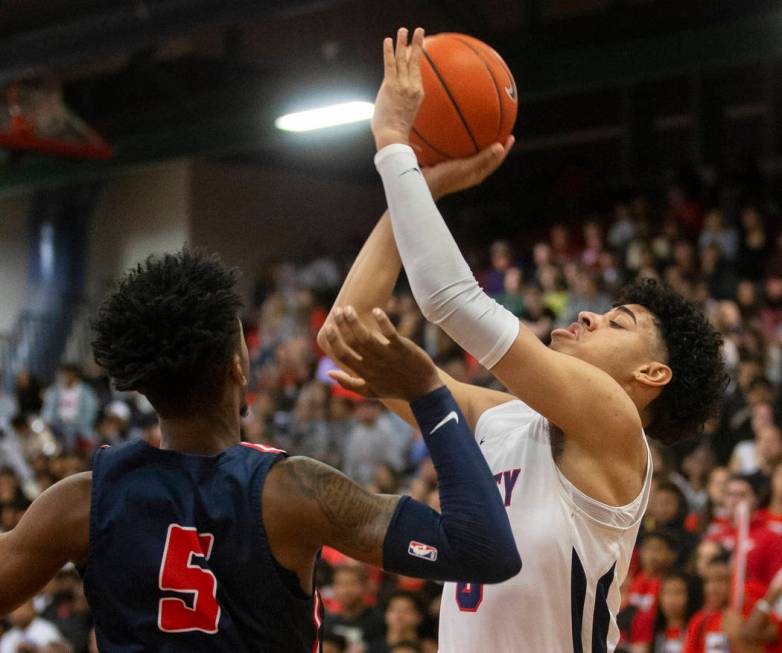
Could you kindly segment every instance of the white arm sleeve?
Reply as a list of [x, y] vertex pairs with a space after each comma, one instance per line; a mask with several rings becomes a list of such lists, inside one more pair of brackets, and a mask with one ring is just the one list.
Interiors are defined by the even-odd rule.
[[375, 157], [375, 163], [383, 182], [396, 243], [414, 296], [426, 319], [438, 325], [464, 349], [474, 356], [487, 368], [491, 368], [503, 357], [517, 337], [519, 330], [519, 321], [514, 315], [487, 295], [478, 284], [439, 212], [419, 168], [413, 149], [403, 144], [392, 144], [379, 151]]

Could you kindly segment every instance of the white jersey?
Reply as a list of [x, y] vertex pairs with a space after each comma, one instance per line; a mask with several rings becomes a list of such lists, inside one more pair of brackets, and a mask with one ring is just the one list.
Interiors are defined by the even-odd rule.
[[652, 475], [652, 458], [648, 451], [647, 473], [641, 493], [632, 503], [622, 507], [610, 507], [583, 494], [562, 475], [552, 457], [548, 420], [517, 399], [483, 412], [474, 432], [504, 499], [522, 563], [521, 573], [506, 582], [490, 585], [445, 583], [440, 614], [439, 652], [443, 653], [593, 653], [613, 651], [620, 637], [615, 617], [620, 603], [620, 586], [627, 573], [640, 522], [647, 505]]

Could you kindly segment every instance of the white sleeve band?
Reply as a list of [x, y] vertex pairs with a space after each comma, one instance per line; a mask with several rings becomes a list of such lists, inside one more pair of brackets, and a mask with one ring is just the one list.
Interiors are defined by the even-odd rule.
[[426, 319], [438, 325], [464, 349], [474, 356], [487, 368], [494, 367], [509, 349], [519, 334], [519, 321], [513, 314], [487, 295], [478, 284], [439, 212], [419, 167], [413, 149], [403, 144], [392, 144], [379, 151], [375, 157], [375, 164], [382, 178], [396, 243], [415, 299]]

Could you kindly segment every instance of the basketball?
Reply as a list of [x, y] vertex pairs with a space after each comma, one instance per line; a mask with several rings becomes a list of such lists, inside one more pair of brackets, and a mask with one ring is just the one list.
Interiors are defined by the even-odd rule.
[[517, 116], [518, 96], [515, 81], [510, 70], [502, 58], [493, 48], [476, 38], [461, 33], [442, 33], [425, 38], [421, 69], [425, 97], [410, 135], [410, 143], [416, 152], [420, 164], [426, 167], [447, 159], [471, 156], [495, 142], [502, 142], [511, 134]]

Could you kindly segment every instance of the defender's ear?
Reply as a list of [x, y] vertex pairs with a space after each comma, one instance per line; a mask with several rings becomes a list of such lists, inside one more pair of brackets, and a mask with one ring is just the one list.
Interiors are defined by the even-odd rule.
[[235, 383], [244, 387], [248, 385], [248, 381], [242, 369], [242, 361], [241, 357], [238, 353], [234, 353], [231, 362], [231, 376]]

